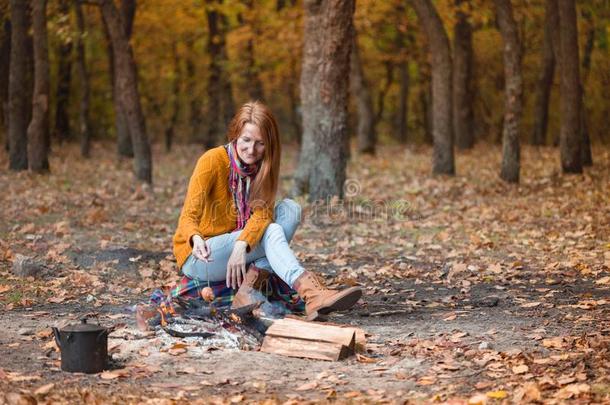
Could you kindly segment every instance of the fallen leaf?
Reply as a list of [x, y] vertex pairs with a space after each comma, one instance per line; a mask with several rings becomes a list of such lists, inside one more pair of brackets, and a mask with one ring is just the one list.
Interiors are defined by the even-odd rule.
[[35, 390], [34, 393], [36, 395], [40, 395], [42, 396], [48, 394], [54, 386], [54, 383], [51, 383], [44, 385]]
[[52, 329], [48, 328], [47, 329], [43, 329], [39, 331], [35, 334], [37, 338], [42, 339], [48, 338], [49, 337], [53, 335], [53, 333]]
[[359, 353], [356, 353], [356, 358], [358, 362], [365, 363], [376, 363], [377, 361], [376, 359], [369, 357], [366, 356]]
[[527, 365], [523, 364], [522, 365], [518, 365], [513, 367], [512, 369], [513, 373], [518, 374], [523, 374], [528, 372], [529, 371], [529, 367]]
[[167, 351], [169, 355], [176, 356], [181, 355], [187, 352], [187, 349], [185, 348], [172, 348]]
[[[606, 285], [610, 284], [610, 276], [605, 276], [607, 277], [604, 277], [595, 281], [596, 284], [601, 285]], [[1, 286], [0, 288], [0, 292], [2, 292], [1, 290]]]
[[236, 395], [230, 398], [230, 402], [233, 403], [238, 403], [243, 401], [245, 397], [243, 396], [245, 395], [238, 394], [240, 395]]
[[421, 378], [416, 382], [417, 385], [421, 385], [425, 386], [434, 384], [437, 381], [436, 376], [425, 376]]
[[127, 376], [129, 373], [129, 371], [125, 369], [118, 369], [120, 370], [115, 370], [105, 371], [103, 372], [99, 375], [101, 379], [108, 380], [116, 379], [118, 378]]
[[531, 302], [520, 305], [523, 308], [533, 308], [538, 306], [542, 304], [541, 302]]
[[487, 396], [484, 394], [475, 394], [475, 395], [471, 397], [468, 401], [468, 405], [485, 405], [487, 402]]
[[555, 338], [544, 339], [542, 343], [544, 347], [549, 348], [558, 349], [562, 349], [564, 346], [564, 341], [562, 337], [553, 337]]
[[296, 391], [303, 391], [312, 390], [318, 387], [318, 382], [316, 381], [312, 381], [302, 385], [297, 388], [296, 387]]
[[524, 397], [525, 401], [529, 402], [534, 401], [541, 401], [542, 398], [541, 393], [538, 387], [535, 383], [526, 383], [523, 387], [524, 393]]
[[40, 380], [41, 378], [40, 376], [32, 375], [23, 375], [19, 373], [15, 372], [7, 372], [6, 375], [6, 379], [12, 382], [23, 382]]

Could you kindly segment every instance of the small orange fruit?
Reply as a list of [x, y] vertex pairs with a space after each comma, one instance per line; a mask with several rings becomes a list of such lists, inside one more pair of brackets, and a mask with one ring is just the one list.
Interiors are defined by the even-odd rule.
[[202, 289], [200, 293], [201, 297], [206, 301], [209, 302], [213, 301], [215, 297], [214, 294], [213, 290], [209, 287], [206, 287]]

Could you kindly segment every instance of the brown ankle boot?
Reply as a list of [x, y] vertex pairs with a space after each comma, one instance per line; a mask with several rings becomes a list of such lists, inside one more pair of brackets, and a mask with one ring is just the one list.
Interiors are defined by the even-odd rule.
[[324, 315], [334, 311], [346, 310], [350, 308], [359, 300], [362, 295], [362, 290], [357, 287], [351, 287], [340, 291], [327, 289], [324, 285], [320, 277], [309, 271], [305, 271], [294, 283], [294, 288], [306, 304], [306, 312], [308, 320], [316, 320], [320, 318], [320, 315]]
[[265, 270], [257, 268], [253, 263], [248, 268], [245, 278], [242, 283], [233, 299], [231, 308], [234, 309], [261, 302], [262, 293], [259, 292], [269, 277], [270, 273]]

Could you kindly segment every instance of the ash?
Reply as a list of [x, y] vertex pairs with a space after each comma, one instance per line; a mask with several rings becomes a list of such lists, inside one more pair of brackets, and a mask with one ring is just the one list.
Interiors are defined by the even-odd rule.
[[250, 350], [260, 345], [255, 337], [234, 327], [193, 319], [180, 319], [166, 326], [174, 331], [186, 333], [196, 333], [207, 332], [215, 334], [210, 337], [174, 337], [169, 335], [164, 329], [159, 326], [155, 328], [155, 335], [160, 338], [162, 344], [162, 348], [171, 348], [175, 343], [180, 342], [188, 343], [191, 346], [196, 346], [206, 351], [218, 349], [237, 349]]

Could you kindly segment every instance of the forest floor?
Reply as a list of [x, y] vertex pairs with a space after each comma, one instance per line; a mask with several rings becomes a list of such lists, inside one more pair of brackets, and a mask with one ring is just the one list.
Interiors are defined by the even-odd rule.
[[[458, 403], [546, 402], [609, 403], [610, 391], [610, 149], [594, 148], [595, 165], [580, 176], [560, 174], [557, 148], [523, 147], [521, 185], [508, 185], [499, 180], [500, 148], [482, 145], [456, 156], [457, 177], [430, 176], [431, 149], [382, 147], [376, 158], [353, 156], [348, 169], [347, 199], [328, 208], [303, 204], [305, 217], [292, 245], [306, 267], [323, 273], [330, 284], [362, 286], [366, 294], [354, 310], [332, 316], [331, 321], [359, 326], [368, 333], [366, 351], [339, 363], [282, 357], [260, 352], [202, 345], [192, 340], [179, 345], [158, 333], [145, 335], [136, 330], [132, 306], [146, 301], [155, 288], [175, 282], [178, 278], [171, 252], [171, 241], [190, 173], [200, 152], [196, 147], [179, 146], [171, 153], [154, 150], [154, 187], [150, 189], [133, 186], [130, 161], [116, 162], [112, 145], [96, 144], [89, 161], [78, 158], [75, 145], [53, 152], [51, 176], [6, 172], [6, 155], [0, 154], [0, 371], [0, 403], [147, 403], [191, 401], [230, 403], [257, 401], [275, 403], [325, 402]], [[108, 341], [119, 368], [97, 375], [62, 373], [49, 326], [73, 321], [95, 311], [103, 325], [121, 324]], [[47, 265], [39, 277], [16, 277], [11, 270], [15, 255], [35, 256]], [[295, 161], [295, 148], [287, 147], [283, 159], [282, 190], [286, 192]]]

